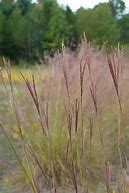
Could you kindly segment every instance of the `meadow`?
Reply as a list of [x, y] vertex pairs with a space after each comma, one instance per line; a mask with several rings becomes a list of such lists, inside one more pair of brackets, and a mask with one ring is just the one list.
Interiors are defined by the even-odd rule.
[[62, 45], [62, 52], [57, 52], [53, 58], [48, 57], [46, 61], [47, 65], [36, 65], [35, 67], [26, 69], [24, 68], [19, 69], [11, 66], [10, 63], [3, 58], [3, 65], [0, 72], [0, 174], [0, 193], [45, 193], [50, 192], [54, 193], [58, 192], [77, 193], [128, 193], [129, 181], [129, 118], [129, 104], [128, 100], [129, 94], [128, 84], [129, 76], [129, 68], [128, 64], [129, 60], [127, 52], [119, 46], [111, 50], [108, 54], [104, 46], [100, 49], [99, 47], [90, 45], [85, 40], [75, 53], [68, 50]]

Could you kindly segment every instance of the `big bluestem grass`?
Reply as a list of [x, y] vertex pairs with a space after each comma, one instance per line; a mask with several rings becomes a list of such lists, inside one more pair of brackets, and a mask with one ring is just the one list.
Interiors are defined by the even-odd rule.
[[[54, 193], [58, 192], [59, 186], [67, 192], [67, 188], [71, 187], [72, 191], [76, 193], [84, 192], [88, 193], [92, 192], [99, 193], [99, 185], [104, 184], [103, 192], [109, 193], [113, 191], [111, 181], [111, 176], [110, 165], [121, 165], [121, 173], [123, 176], [124, 161], [124, 157], [127, 153], [127, 142], [128, 134], [126, 130], [128, 127], [128, 116], [129, 112], [125, 108], [127, 104], [125, 100], [129, 94], [128, 90], [122, 93], [123, 87], [120, 85], [127, 85], [127, 76], [126, 71], [129, 71], [125, 59], [123, 59], [123, 68], [117, 56], [121, 56], [120, 48], [116, 53], [113, 51], [112, 55], [107, 57], [105, 52], [87, 43], [84, 35], [84, 40], [76, 54], [69, 51], [62, 44], [62, 52], [57, 52], [53, 58], [47, 58], [48, 66], [44, 69], [41, 65], [35, 73], [39, 73], [41, 77], [41, 82], [36, 83], [34, 74], [30, 80], [21, 72], [21, 76], [23, 80], [22, 87], [22, 97], [15, 97], [15, 88], [20, 89], [13, 82], [11, 76], [11, 68], [4, 58], [5, 67], [8, 77], [8, 83], [4, 81], [1, 70], [1, 81], [4, 86], [14, 111], [19, 137], [16, 141], [13, 137], [13, 132], [10, 137], [10, 130], [1, 126], [3, 131], [18, 162], [27, 180], [28, 180], [33, 192], [40, 193], [47, 187]], [[120, 188], [124, 193], [126, 189], [124, 182], [124, 176]], [[20, 152], [16, 146], [20, 142]], [[119, 73], [122, 73], [122, 79], [121, 81]], [[25, 131], [23, 131], [23, 122], [25, 126]]]
[[[121, 136], [121, 128], [123, 119], [123, 115], [122, 102], [120, 94], [120, 85], [119, 87], [120, 83], [121, 79], [120, 80], [122, 73], [123, 68], [122, 64], [121, 55], [122, 55], [120, 51], [119, 50], [119, 44], [118, 47], [117, 51], [113, 51], [115, 52], [109, 56], [108, 57], [108, 64], [111, 75], [114, 85], [114, 86], [116, 93], [118, 101], [118, 124], [117, 128], [118, 126], [117, 133], [117, 145], [119, 157], [121, 169], [123, 179], [122, 180], [122, 187], [121, 191], [124, 192], [126, 192], [125, 185], [124, 187], [124, 182], [123, 165], [122, 157], [121, 144], [120, 140]], [[125, 141], [127, 138], [127, 136], [125, 128], [123, 128], [125, 132], [125, 137], [126, 137]]]

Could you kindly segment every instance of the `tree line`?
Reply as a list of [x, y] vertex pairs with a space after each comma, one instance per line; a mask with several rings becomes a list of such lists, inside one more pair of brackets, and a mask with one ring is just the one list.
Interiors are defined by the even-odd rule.
[[119, 42], [123, 44], [129, 44], [129, 13], [126, 12], [126, 8], [125, 3], [121, 0], [111, 0], [107, 3], [101, 3], [97, 5], [92, 9], [88, 9], [80, 8], [75, 12], [72, 11], [69, 6], [63, 7], [58, 4], [56, 0], [39, 0], [35, 3], [31, 0], [1, 0], [0, 3], [0, 56], [6, 56], [14, 60], [18, 60], [22, 59], [31, 61], [36, 59], [40, 56], [43, 56], [45, 52], [52, 54], [55, 49], [60, 49], [62, 40], [71, 50], [75, 50], [81, 39], [83, 33], [85, 32], [88, 41], [93, 41], [100, 45], [104, 43], [111, 45], [115, 45]]

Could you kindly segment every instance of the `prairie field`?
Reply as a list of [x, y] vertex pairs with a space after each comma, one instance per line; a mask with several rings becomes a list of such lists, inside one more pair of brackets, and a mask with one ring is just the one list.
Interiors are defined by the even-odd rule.
[[84, 41], [76, 53], [68, 50], [63, 47], [61, 53], [57, 52], [54, 57], [47, 57], [47, 66], [43, 65], [38, 65], [30, 69], [23, 68], [19, 69], [11, 66], [7, 60], [3, 59], [4, 65], [1, 67], [0, 76], [0, 153], [1, 157], [0, 162], [0, 193], [27, 193], [31, 192], [38, 193], [61, 193], [65, 192], [86, 193], [128, 193], [129, 181], [129, 101], [128, 103], [129, 91], [128, 83], [129, 79], [129, 70], [127, 52], [120, 48], [113, 49], [108, 55], [104, 48], [100, 49], [91, 45]]
[[129, 0], [68, 0], [0, 0], [0, 193], [129, 193]]

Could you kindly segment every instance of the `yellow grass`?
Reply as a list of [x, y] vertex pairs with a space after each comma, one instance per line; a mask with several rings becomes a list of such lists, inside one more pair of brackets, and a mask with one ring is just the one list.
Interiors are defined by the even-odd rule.
[[[11, 76], [13, 83], [17, 83], [21, 84], [24, 83], [23, 79], [20, 73], [20, 71], [14, 68], [11, 70]], [[29, 81], [32, 81], [32, 75], [33, 73], [35, 77], [35, 81], [36, 83], [40, 82], [41, 78], [40, 79], [40, 74], [36, 73], [35, 75], [32, 70], [31, 72], [29, 68], [29, 70], [27, 69], [22, 69], [21, 71], [24, 75]], [[2, 72], [3, 76], [5, 81], [8, 81], [8, 76], [5, 69], [3, 69]]]

